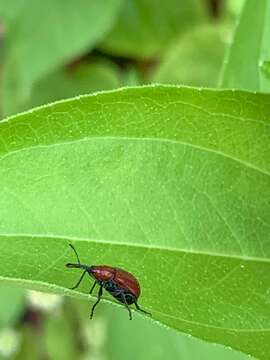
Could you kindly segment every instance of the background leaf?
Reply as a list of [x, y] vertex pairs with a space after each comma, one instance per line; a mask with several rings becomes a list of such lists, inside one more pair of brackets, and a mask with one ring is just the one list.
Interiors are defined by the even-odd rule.
[[[76, 352], [75, 343], [76, 343], [72, 329], [71, 324], [68, 322], [66, 317], [60, 317], [59, 315], [53, 317], [51, 316], [46, 318], [44, 330], [45, 334], [45, 338], [46, 346], [48, 353], [50, 359], [69, 360], [73, 360], [79, 357]], [[58, 335], [61, 334], [61, 337]]]
[[113, 63], [99, 59], [95, 61], [83, 63], [59, 70], [48, 75], [34, 85], [31, 97], [28, 102], [24, 103], [20, 110], [27, 110], [37, 106], [63, 99], [84, 94], [88, 94], [100, 90], [108, 90], [116, 88], [121, 85], [121, 79], [117, 67]]
[[185, 29], [193, 23], [200, 22], [205, 15], [203, 7], [201, 3], [195, 0], [188, 0], [179, 2], [178, 0], [168, 0], [165, 2], [162, 0], [127, 0], [121, 13], [120, 17], [111, 31], [103, 42], [101, 48], [107, 52], [122, 56], [133, 57], [141, 59], [149, 59], [161, 54]]
[[27, 325], [22, 328], [22, 334], [20, 342], [21, 342], [20, 351], [14, 357], [15, 360], [23, 360], [32, 358], [33, 359], [39, 359], [42, 357], [42, 353], [44, 350], [44, 346], [41, 339], [42, 339], [40, 335], [42, 335], [37, 330], [32, 328], [28, 325]]
[[262, 62], [261, 66], [261, 70], [264, 72], [266, 77], [270, 78], [270, 61], [264, 61], [266, 62]]
[[0, 300], [0, 330], [5, 327], [14, 325], [20, 316], [21, 316], [24, 309], [25, 302], [24, 295], [24, 290], [4, 283], [0, 281], [0, 291], [1, 295]]
[[[77, 280], [79, 273], [64, 268], [64, 264], [75, 258], [67, 244], [72, 241], [80, 254], [82, 263], [106, 263], [126, 268], [137, 276], [142, 286], [141, 306], [153, 312], [153, 318], [171, 327], [212, 342], [224, 344], [262, 359], [268, 360], [269, 349], [269, 298], [270, 281], [269, 252], [270, 187], [269, 170], [269, 96], [235, 91], [219, 91], [160, 86], [124, 89], [62, 102], [11, 118], [0, 123], [1, 180], [0, 185], [0, 257], [0, 275], [29, 287], [72, 294], [66, 290]], [[79, 291], [89, 291], [90, 282], [86, 280]]]
[[[147, 321], [141, 317], [137, 317], [132, 323], [128, 324], [128, 332], [123, 333], [123, 329], [127, 326], [127, 319], [125, 311], [121, 309], [116, 309], [112, 312], [110, 308], [106, 313], [106, 321], [108, 329], [105, 335], [107, 340], [106, 344], [107, 356], [108, 359], [115, 359], [128, 358], [131, 360], [143, 359], [152, 360], [163, 360], [170, 353], [170, 359], [193, 360], [246, 360], [250, 358], [243, 354], [224, 347], [211, 344], [201, 341], [195, 338], [180, 334], [163, 326], [157, 326], [153, 322]], [[120, 338], [119, 333], [123, 334]]]
[[221, 76], [221, 86], [224, 87], [266, 92], [270, 92], [270, 81], [260, 67], [265, 62], [270, 60], [270, 49], [269, 45], [270, 31], [270, 2], [267, 0], [258, 1], [254, 0], [246, 0], [243, 6], [239, 22], [236, 28], [232, 43], [228, 50], [227, 57], [225, 58], [223, 70]]
[[217, 85], [219, 75], [222, 64], [225, 46], [226, 29], [224, 26], [208, 25], [195, 27], [195, 28], [188, 32], [172, 45], [171, 49], [163, 57], [163, 59], [154, 72], [152, 81], [157, 83], [178, 84], [193, 85], [209, 87], [213, 87]]
[[6, 114], [17, 110], [23, 102], [29, 98], [32, 85], [46, 75], [75, 57], [83, 54], [93, 48], [96, 44], [112, 26], [121, 8], [122, 0], [91, 0], [91, 7], [88, 0], [79, 0], [75, 2], [71, 0], [51, 0], [44, 2], [32, 0], [27, 0], [19, 3], [15, 0], [8, 2], [1, 0], [0, 7], [0, 15], [5, 21], [7, 31], [6, 46], [6, 57], [3, 99], [3, 109]]

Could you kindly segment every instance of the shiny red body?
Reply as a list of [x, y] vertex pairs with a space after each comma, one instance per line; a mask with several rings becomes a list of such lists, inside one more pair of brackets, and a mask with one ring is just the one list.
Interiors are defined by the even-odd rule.
[[98, 281], [106, 281], [104, 282], [111, 280], [115, 282], [119, 287], [125, 289], [129, 291], [138, 299], [140, 295], [140, 287], [139, 283], [135, 277], [130, 273], [126, 271], [119, 268], [117, 268], [105, 265], [101, 265], [97, 266], [91, 266], [90, 268], [91, 270], [90, 275], [96, 279]]
[[140, 295], [140, 287], [139, 283], [135, 277], [130, 273], [122, 269], [105, 265], [98, 265], [100, 266], [90, 265], [90, 266], [81, 263], [77, 252], [73, 245], [69, 244], [75, 254], [77, 258], [78, 263], [67, 263], [65, 267], [72, 268], [77, 268], [83, 270], [83, 271], [78, 281], [71, 289], [77, 289], [84, 277], [87, 273], [96, 280], [95, 281], [89, 293], [91, 295], [96, 285], [99, 285], [98, 295], [97, 300], [93, 306], [91, 311], [90, 318], [92, 318], [94, 313], [94, 309], [100, 301], [102, 297], [103, 293], [103, 289], [110, 293], [114, 298], [123, 304], [129, 313], [129, 319], [132, 320], [132, 314], [129, 305], [134, 304], [137, 310], [142, 312], [151, 316], [151, 314], [141, 308], [137, 302]]

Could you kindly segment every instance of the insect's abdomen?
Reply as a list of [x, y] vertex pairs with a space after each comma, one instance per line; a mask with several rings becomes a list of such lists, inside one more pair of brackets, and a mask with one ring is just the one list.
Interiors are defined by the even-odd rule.
[[140, 287], [139, 283], [135, 277], [130, 273], [124, 270], [117, 268], [116, 267], [116, 272], [114, 278], [114, 282], [118, 284], [118, 286], [129, 291], [130, 292], [134, 295], [137, 300], [140, 295]]
[[136, 296], [127, 289], [121, 288], [118, 284], [113, 281], [115, 280], [111, 280], [106, 283], [104, 283], [104, 286], [107, 291], [115, 298], [119, 301], [123, 303], [125, 302], [123, 298], [124, 297], [128, 305], [133, 304], [136, 299]]
[[[130, 305], [134, 303], [134, 300], [136, 300], [136, 297], [128, 291], [127, 293], [126, 290], [123, 294], [128, 305]], [[123, 298], [124, 297], [120, 294], [119, 293], [114, 295], [114, 294], [110, 292], [112, 296], [113, 296], [119, 301], [123, 303], [124, 303]]]
[[[104, 282], [113, 281], [118, 287], [127, 291], [127, 293], [130, 292], [137, 300], [140, 295], [140, 287], [139, 283], [135, 277], [130, 273], [122, 269], [116, 268], [111, 267], [106, 265], [102, 265], [98, 266], [91, 266], [89, 273], [98, 281]], [[112, 290], [106, 289], [110, 292]], [[115, 296], [114, 294], [111, 295]]]

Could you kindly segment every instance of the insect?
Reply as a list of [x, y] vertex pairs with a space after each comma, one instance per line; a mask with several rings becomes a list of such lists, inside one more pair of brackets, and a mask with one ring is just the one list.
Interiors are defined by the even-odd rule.
[[67, 263], [65, 267], [72, 268], [79, 268], [83, 270], [83, 272], [80, 277], [78, 281], [71, 289], [76, 289], [79, 285], [87, 272], [95, 281], [89, 293], [91, 295], [96, 285], [99, 285], [98, 297], [91, 310], [90, 319], [92, 319], [95, 309], [102, 297], [103, 293], [103, 289], [107, 290], [110, 294], [120, 302], [124, 304], [129, 313], [129, 319], [132, 320], [132, 315], [131, 310], [129, 306], [134, 303], [137, 310], [142, 312], [151, 316], [151, 313], [141, 309], [137, 302], [140, 295], [140, 287], [139, 283], [135, 277], [130, 273], [122, 269], [105, 265], [94, 266], [94, 265], [89, 266], [81, 263], [77, 252], [75, 248], [72, 244], [69, 244], [76, 256], [78, 263]]

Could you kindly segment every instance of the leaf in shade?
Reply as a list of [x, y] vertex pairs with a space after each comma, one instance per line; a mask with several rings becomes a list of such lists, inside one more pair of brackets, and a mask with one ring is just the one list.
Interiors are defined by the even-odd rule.
[[173, 41], [189, 27], [196, 23], [201, 22], [205, 19], [205, 15], [203, 5], [196, 0], [188, 0], [180, 2], [177, 0], [168, 0], [165, 2], [162, 0], [127, 0], [119, 18], [100, 46], [102, 50], [120, 56], [144, 59], [154, 58], [161, 55]]
[[45, 2], [33, 0], [26, 0], [23, 2], [11, 1], [0, 7], [0, 15], [4, 20], [7, 30], [5, 72], [3, 79], [3, 109], [6, 115], [17, 111], [30, 97], [33, 84], [73, 59], [89, 51], [100, 41], [113, 25], [122, 7], [122, 0], [91, 0], [91, 5], [89, 0], [49, 0]]
[[226, 32], [226, 27], [203, 25], [193, 29], [180, 38], [179, 41], [175, 42], [169, 51], [164, 55], [162, 60], [155, 70], [153, 76], [152, 81], [158, 83], [177, 84], [181, 84], [197, 86], [213, 87], [217, 86], [218, 78], [222, 63], [224, 53], [225, 43], [224, 39]]
[[255, 1], [257, 0], [246, 0], [242, 8], [239, 20], [237, 24], [232, 42], [228, 49], [227, 55], [224, 60], [223, 69], [221, 73], [220, 84], [222, 88], [231, 88], [242, 89], [265, 92], [270, 92], [270, 80], [260, 68], [264, 62], [270, 61], [270, 49], [269, 45], [270, 31], [270, 2], [267, 0]]
[[14, 326], [21, 316], [25, 307], [25, 299], [24, 295], [25, 291], [23, 289], [16, 287], [11, 284], [6, 285], [3, 281], [0, 284], [0, 329], [4, 327]]
[[30, 100], [23, 104], [21, 110], [27, 110], [31, 108], [67, 98], [84, 94], [88, 94], [100, 90], [110, 90], [120, 86], [120, 75], [116, 66], [112, 63], [108, 61], [96, 61], [92, 63], [81, 64], [77, 66], [60, 70], [45, 77], [34, 85]]

